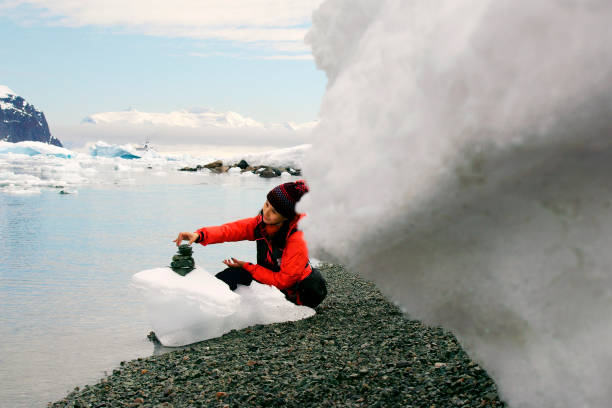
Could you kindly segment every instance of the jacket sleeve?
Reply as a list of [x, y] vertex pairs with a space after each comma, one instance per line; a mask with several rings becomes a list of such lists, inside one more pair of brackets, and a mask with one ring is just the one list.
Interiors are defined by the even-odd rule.
[[256, 217], [248, 218], [225, 224], [219, 226], [205, 227], [198, 229], [196, 232], [199, 236], [196, 242], [205, 245], [220, 243], [225, 242], [230, 242], [246, 240], [254, 240], [255, 229], [259, 221], [259, 216]]
[[304, 278], [310, 271], [307, 246], [302, 231], [297, 231], [288, 238], [285, 249], [284, 249], [279, 272], [275, 272], [260, 265], [247, 263], [242, 267], [249, 272], [253, 277], [257, 281], [264, 284], [272, 285], [282, 290], [289, 288]]

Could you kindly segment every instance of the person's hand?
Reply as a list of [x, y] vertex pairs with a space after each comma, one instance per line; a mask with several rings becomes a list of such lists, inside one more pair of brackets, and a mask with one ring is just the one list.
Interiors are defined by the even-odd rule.
[[197, 240], [198, 236], [198, 234], [194, 232], [180, 232], [178, 235], [177, 239], [173, 240], [173, 242], [175, 242], [177, 246], [181, 245], [182, 240], [183, 241], [189, 241], [189, 245], [190, 245]]
[[238, 260], [236, 258], [232, 258], [223, 261], [224, 264], [230, 267], [238, 268], [242, 268], [246, 262]]

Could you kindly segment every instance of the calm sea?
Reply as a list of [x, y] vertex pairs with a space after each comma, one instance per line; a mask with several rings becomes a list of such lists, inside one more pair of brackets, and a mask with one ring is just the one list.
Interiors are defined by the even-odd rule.
[[[178, 183], [160, 182], [135, 186], [82, 187], [76, 195], [61, 195], [55, 190], [45, 190], [36, 195], [0, 195], [0, 407], [43, 406], [62, 397], [76, 386], [94, 383], [118, 366], [120, 362], [159, 352], [146, 337], [150, 330], [139, 294], [130, 285], [131, 276], [140, 270], [167, 265], [177, 249], [171, 241], [179, 231], [192, 231], [202, 226], [213, 225], [255, 215], [265, 200], [267, 191], [282, 181], [226, 175], [190, 176]], [[224, 269], [221, 260], [232, 257], [255, 261], [254, 243], [244, 242], [205, 247], [196, 246], [194, 256], [196, 263], [212, 271]]]

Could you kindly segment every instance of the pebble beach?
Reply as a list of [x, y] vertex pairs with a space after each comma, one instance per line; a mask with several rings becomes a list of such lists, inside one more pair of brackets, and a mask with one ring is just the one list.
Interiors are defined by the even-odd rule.
[[95, 384], [75, 389], [60, 401], [48, 404], [53, 407], [326, 407], [506, 407], [498, 396], [495, 384], [483, 369], [468, 357], [452, 334], [440, 328], [432, 328], [405, 317], [397, 307], [389, 302], [371, 282], [363, 280], [341, 266], [326, 264], [319, 268], [328, 282], [328, 296], [318, 308], [315, 316], [301, 321], [257, 326], [231, 332], [221, 337], [204, 341], [172, 352], [120, 363], [113, 373]]

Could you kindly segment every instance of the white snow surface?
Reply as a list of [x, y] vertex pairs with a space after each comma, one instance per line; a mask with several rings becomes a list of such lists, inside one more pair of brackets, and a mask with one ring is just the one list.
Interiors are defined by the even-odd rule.
[[612, 184], [612, 53], [611, 42], [612, 3], [602, 0], [492, 1], [482, 0], [328, 0], [313, 14], [313, 26], [307, 37], [317, 63], [328, 74], [329, 82], [303, 170], [311, 189], [297, 207], [309, 215], [302, 223], [312, 255], [325, 261], [339, 261], [374, 281], [412, 317], [453, 330], [464, 347], [494, 378], [503, 399], [513, 407], [608, 407], [612, 398], [612, 251]]
[[193, 108], [174, 111], [168, 113], [156, 112], [142, 112], [135, 109], [124, 111], [95, 113], [85, 118], [82, 122], [94, 124], [150, 125], [157, 126], [184, 127], [195, 128], [206, 127], [232, 129], [253, 129], [286, 130], [298, 131], [311, 129], [316, 125], [315, 121], [298, 124], [292, 122], [264, 124], [253, 119], [232, 111], [218, 112], [209, 108]]
[[5, 98], [9, 96], [10, 95], [17, 95], [15, 92], [8, 87], [4, 85], [0, 85], [0, 98]]
[[177, 347], [216, 337], [235, 329], [239, 329], [258, 324], [266, 324], [300, 320], [314, 315], [316, 311], [305, 306], [299, 306], [287, 301], [282, 293], [275, 287], [254, 282], [249, 286], [240, 285], [234, 293], [227, 285], [212, 274], [202, 268], [198, 267], [183, 277], [166, 267], [142, 271], [133, 275], [132, 282], [142, 293], [150, 322], [157, 337], [164, 346]]

